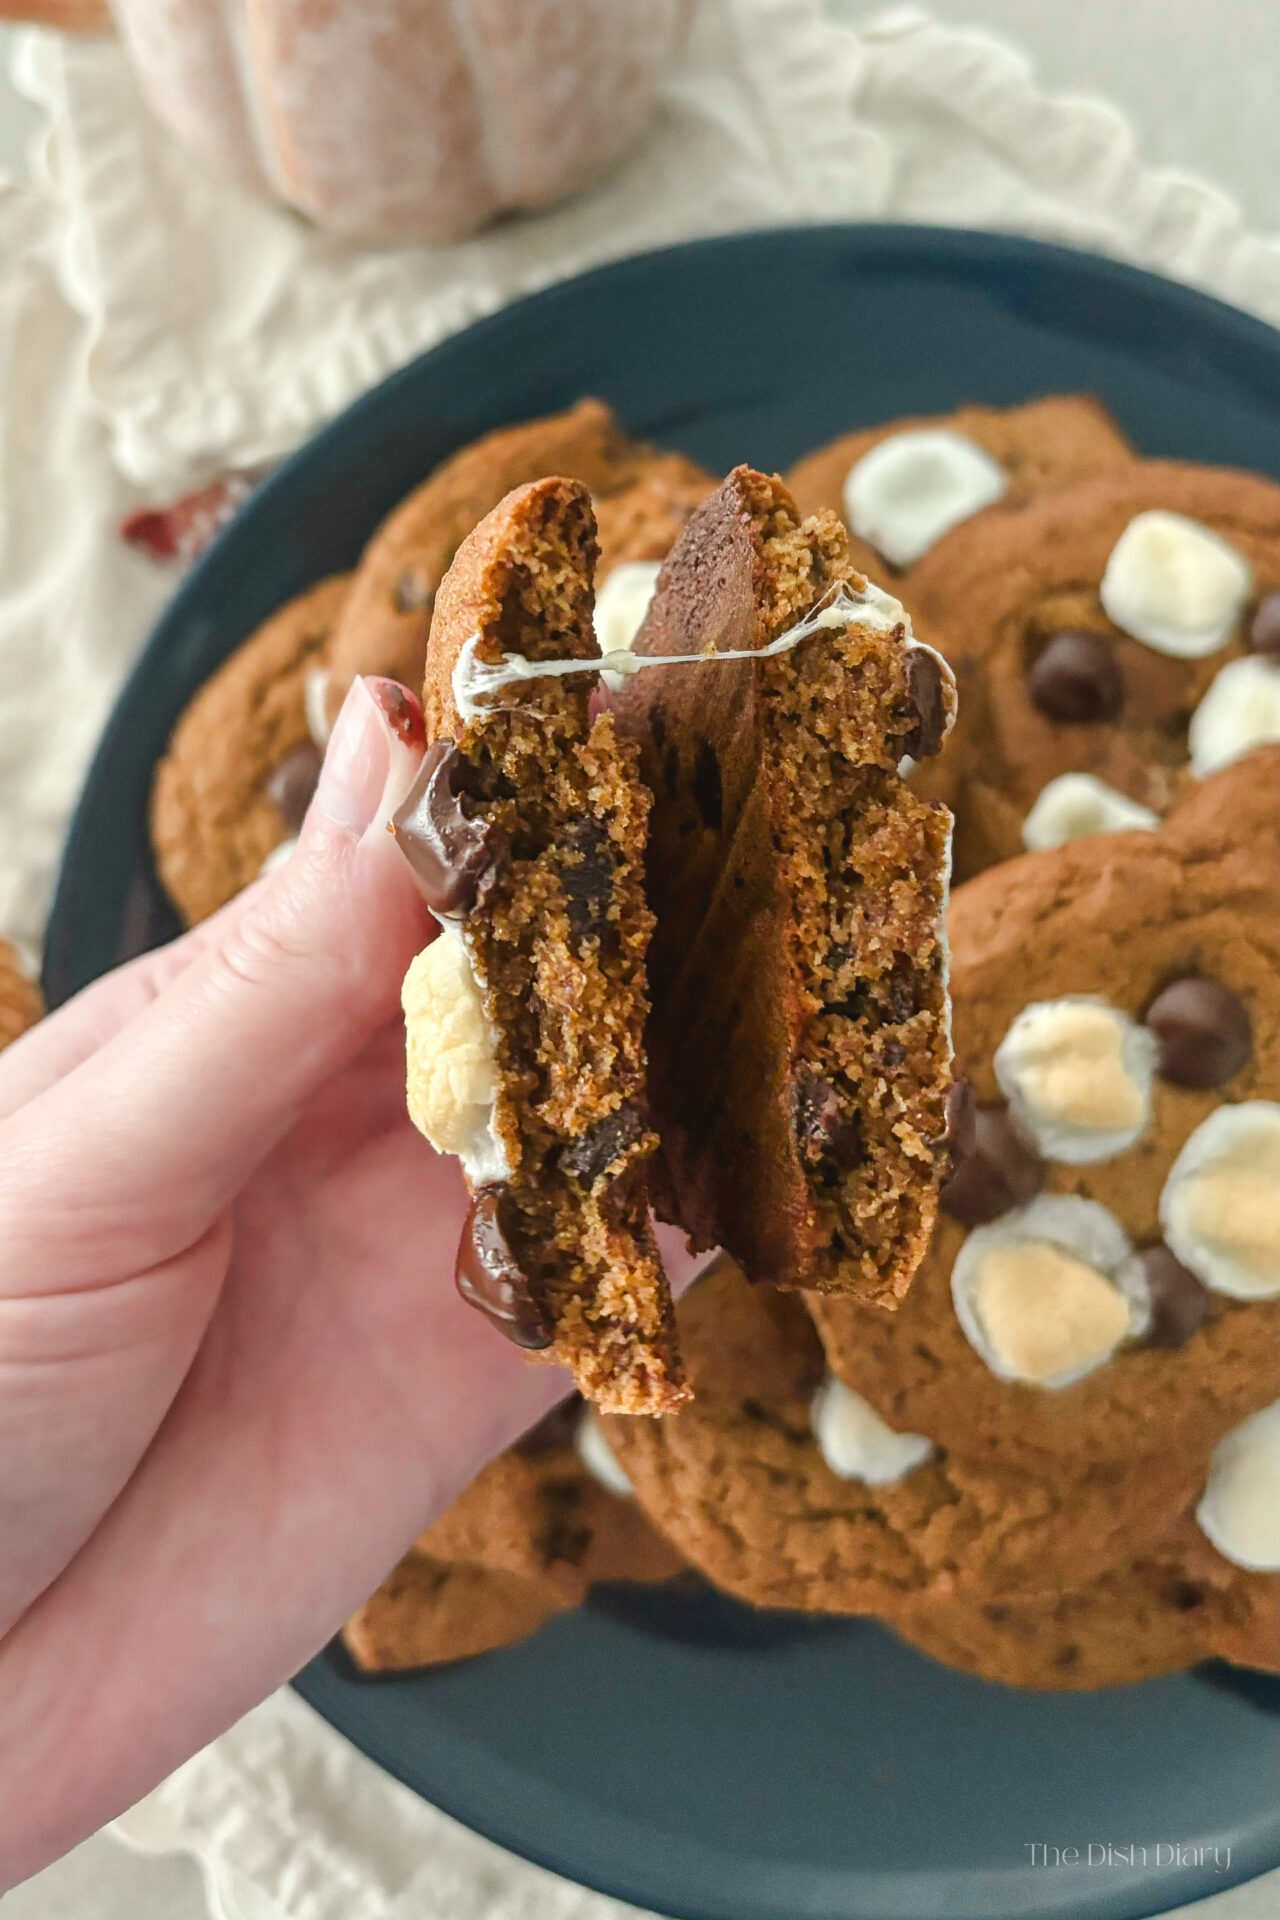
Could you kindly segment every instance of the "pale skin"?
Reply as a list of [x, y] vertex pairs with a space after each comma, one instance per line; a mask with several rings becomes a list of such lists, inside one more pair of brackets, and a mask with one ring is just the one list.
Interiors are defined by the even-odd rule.
[[480, 1469], [568, 1389], [559, 1369], [531, 1365], [455, 1294], [451, 1269], [466, 1198], [457, 1165], [435, 1156], [405, 1118], [399, 984], [431, 924], [381, 815], [392, 737], [376, 700], [357, 682], [343, 710], [296, 855], [190, 936], [103, 979], [0, 1055], [0, 1891], [36, 1871], [132, 1802], [304, 1663], [369, 1593], [414, 1537]]

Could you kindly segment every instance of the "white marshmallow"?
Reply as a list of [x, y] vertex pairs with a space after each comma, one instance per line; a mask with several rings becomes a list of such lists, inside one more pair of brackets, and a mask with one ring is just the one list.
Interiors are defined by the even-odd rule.
[[846, 519], [852, 531], [877, 549], [892, 565], [905, 567], [921, 557], [947, 531], [1004, 495], [1008, 481], [1002, 468], [978, 445], [950, 429], [923, 429], [898, 432], [875, 444], [849, 471], [844, 482], [843, 495]]
[[1212, 1291], [1236, 1299], [1270, 1298], [1280, 1294], [1280, 1107], [1273, 1102], [1255, 1101], [1219, 1107], [1190, 1135], [1170, 1170], [1160, 1201], [1159, 1216], [1166, 1242], [1177, 1257]]
[[[660, 563], [655, 561], [634, 561], [617, 565], [603, 582], [596, 596], [594, 622], [597, 644], [602, 655], [630, 650], [651, 603], [660, 570]], [[601, 675], [611, 691], [618, 692], [624, 684], [624, 676], [606, 668]]]
[[574, 1435], [575, 1449], [584, 1468], [605, 1489], [620, 1498], [629, 1499], [634, 1497], [633, 1485], [618, 1460], [604, 1432], [600, 1419], [593, 1408], [585, 1407], [579, 1420]]
[[951, 1283], [954, 1310], [969, 1343], [999, 1378], [1055, 1389], [1067, 1386], [1101, 1366], [1124, 1340], [1142, 1334], [1151, 1320], [1145, 1274], [1120, 1223], [1101, 1205], [1075, 1196], [1044, 1195], [969, 1234], [955, 1260]]
[[1254, 654], [1235, 659], [1222, 667], [1191, 717], [1188, 734], [1192, 774], [1202, 779], [1264, 745], [1280, 741], [1280, 667]]
[[830, 1374], [815, 1393], [810, 1414], [812, 1431], [829, 1469], [841, 1479], [858, 1480], [875, 1487], [899, 1481], [934, 1454], [933, 1443], [921, 1434], [893, 1431], [864, 1399]]
[[1280, 1571], [1280, 1400], [1249, 1416], [1222, 1439], [1214, 1451], [1207, 1486], [1195, 1512], [1198, 1524], [1219, 1553], [1236, 1565], [1255, 1571]]
[[1113, 1157], [1139, 1140], [1150, 1121], [1152, 1084], [1159, 1047], [1152, 1033], [1095, 996], [1081, 995], [1027, 1005], [1012, 1023], [994, 1058], [995, 1075], [1016, 1119], [1046, 1158], [1070, 1164], [1093, 1164]]
[[1198, 658], [1218, 650], [1228, 639], [1248, 598], [1252, 569], [1235, 549], [1208, 528], [1184, 516], [1160, 510], [1139, 513], [1125, 529], [1111, 552], [1100, 588], [1101, 605], [1117, 627], [1158, 651], [1177, 658]]
[[259, 870], [259, 878], [275, 872], [287, 864], [296, 849], [298, 842], [296, 836], [290, 836], [278, 844], [265, 858]]
[[437, 939], [415, 957], [405, 978], [401, 996], [406, 1018], [406, 1079], [409, 1117], [437, 1151], [456, 1155], [473, 1187], [509, 1177], [512, 1170], [505, 1144], [496, 1130], [497, 1037], [466, 940], [458, 928], [446, 923]]
[[1029, 850], [1048, 850], [1085, 836], [1138, 829], [1152, 830], [1159, 825], [1159, 817], [1150, 809], [1130, 799], [1091, 774], [1071, 771], [1054, 779], [1043, 788], [1022, 824], [1023, 845]]

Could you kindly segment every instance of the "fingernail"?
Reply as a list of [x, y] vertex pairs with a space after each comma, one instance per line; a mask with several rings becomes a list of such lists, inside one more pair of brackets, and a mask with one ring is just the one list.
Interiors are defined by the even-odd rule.
[[376, 816], [387, 777], [391, 755], [391, 730], [383, 710], [362, 678], [354, 681], [340, 710], [326, 751], [312, 805], [315, 810], [355, 836], [361, 835]]
[[364, 682], [383, 715], [389, 731], [389, 757], [382, 791], [372, 824], [374, 830], [389, 827], [392, 817], [413, 786], [425, 748], [425, 726], [422, 706], [416, 696], [399, 683], [388, 678], [369, 676]]

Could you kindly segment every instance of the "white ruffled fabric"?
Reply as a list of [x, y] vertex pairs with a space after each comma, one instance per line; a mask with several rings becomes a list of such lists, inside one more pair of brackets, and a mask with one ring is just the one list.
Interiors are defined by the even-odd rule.
[[[120, 515], [145, 496], [164, 498], [212, 472], [275, 457], [412, 354], [517, 295], [606, 259], [706, 232], [783, 222], [872, 218], [1012, 229], [1125, 257], [1280, 322], [1280, 243], [1248, 232], [1232, 202], [1199, 181], [1143, 165], [1125, 121], [1104, 106], [1047, 96], [1020, 55], [902, 8], [852, 32], [830, 26], [818, 0], [705, 0], [651, 140], [585, 200], [444, 250], [362, 253], [195, 173], [143, 111], [124, 59], [110, 42], [64, 42], [32, 32], [21, 45], [21, 84], [47, 115], [39, 189], [0, 186], [0, 924], [36, 949], [67, 816], [110, 702], [173, 578], [122, 547], [114, 532]], [[213, 1920], [613, 1920], [635, 1912], [511, 1858], [388, 1780], [289, 1692], [278, 1693], [189, 1763], [113, 1828], [135, 1849], [190, 1852], [200, 1863]]]

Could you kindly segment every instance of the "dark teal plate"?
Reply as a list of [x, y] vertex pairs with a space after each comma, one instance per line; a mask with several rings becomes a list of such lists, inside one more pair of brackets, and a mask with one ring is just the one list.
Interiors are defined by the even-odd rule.
[[[331, 1651], [298, 1676], [300, 1692], [378, 1762], [470, 1826], [579, 1881], [690, 1920], [1020, 1920], [1067, 1914], [1119, 1920], [1160, 1912], [1266, 1870], [1280, 1853], [1275, 1787], [1280, 1734], [1275, 1683], [1218, 1669], [1090, 1695], [1026, 1695], [947, 1672], [869, 1624], [753, 1614], [718, 1596], [613, 1590], [508, 1651], [416, 1679], [364, 1683]], [[765, 233], [704, 242], [612, 266], [505, 310], [412, 364], [319, 434], [264, 485], [175, 595], [122, 696], [96, 756], [70, 836], [49, 933], [44, 983], [51, 1003], [175, 929], [149, 860], [144, 818], [151, 773], [177, 715], [203, 678], [280, 602], [322, 574], [350, 564], [379, 518], [441, 457], [488, 428], [601, 394], [630, 428], [723, 469], [740, 460], [778, 467], [844, 428], [977, 400], [1007, 404], [1050, 391], [1096, 391], [1143, 451], [1276, 471], [1277, 335], [1260, 323], [1197, 294], [1113, 263], [1016, 239], [949, 231], [863, 227]]]

